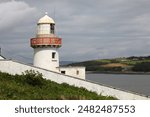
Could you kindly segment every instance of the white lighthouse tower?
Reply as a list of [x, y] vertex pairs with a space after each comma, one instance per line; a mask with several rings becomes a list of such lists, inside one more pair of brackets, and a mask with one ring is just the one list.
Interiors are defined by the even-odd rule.
[[39, 20], [37, 24], [37, 33], [35, 38], [33, 38], [30, 40], [31, 46], [34, 50], [34, 60], [33, 64], [34, 66], [50, 70], [58, 72], [57, 71], [59, 70], [57, 69], [59, 66], [59, 56], [58, 51], [57, 51], [60, 46], [61, 48], [62, 39], [56, 36], [55, 33], [55, 24], [54, 20], [47, 15], [47, 13], [46, 12], [45, 16], [40, 19]]

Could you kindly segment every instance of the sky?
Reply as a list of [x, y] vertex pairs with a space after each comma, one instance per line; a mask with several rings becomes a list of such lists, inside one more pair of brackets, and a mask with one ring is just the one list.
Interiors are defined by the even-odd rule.
[[81, 61], [97, 59], [113, 58], [117, 57], [140, 56], [149, 56], [150, 54], [150, 0], [0, 0], [0, 46], [2, 50], [2, 55], [9, 59], [13, 59], [24, 62], [32, 62], [33, 58], [33, 50], [30, 46], [30, 39], [36, 36], [37, 21], [46, 14], [44, 13], [48, 11], [48, 15], [55, 20], [56, 26], [56, 35], [62, 38], [62, 46], [59, 50], [60, 61]]

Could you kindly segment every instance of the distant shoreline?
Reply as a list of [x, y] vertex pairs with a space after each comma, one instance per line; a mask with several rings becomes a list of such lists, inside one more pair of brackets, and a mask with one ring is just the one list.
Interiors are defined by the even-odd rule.
[[126, 74], [129, 75], [127, 74], [132, 75], [150, 75], [150, 72], [119, 72], [105, 71], [86, 71], [86, 74], [92, 74], [90, 73], [95, 74]]

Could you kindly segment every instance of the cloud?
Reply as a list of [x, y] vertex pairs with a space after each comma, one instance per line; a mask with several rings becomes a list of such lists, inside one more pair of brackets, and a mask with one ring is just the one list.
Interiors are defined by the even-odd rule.
[[24, 2], [12, 1], [8, 1], [10, 2], [4, 2], [0, 3], [0, 17], [1, 15], [0, 20], [0, 31], [3, 32], [7, 30], [9, 30], [15, 28], [16, 25], [21, 25], [27, 20], [28, 20], [29, 17], [28, 16], [32, 14], [33, 12], [34, 14], [35, 8], [31, 8], [29, 5]]
[[[77, 14], [76, 18], [72, 21], [76, 23], [75, 19], [76, 19], [78, 24], [74, 23], [71, 29], [67, 26], [69, 32], [70, 29], [71, 34], [73, 37], [71, 37], [77, 41], [73, 41], [74, 45], [78, 45], [78, 40], [83, 40], [86, 42], [81, 45], [83, 46], [89, 50], [88, 52], [84, 50], [83, 51], [83, 52], [87, 53], [87, 57], [84, 59], [89, 58], [87, 59], [97, 58], [97, 56], [100, 56], [100, 58], [106, 58], [123, 56], [142, 55], [148, 54], [147, 50], [150, 46], [145, 46], [147, 42], [150, 42], [150, 22], [149, 24], [150, 18], [150, 14], [149, 12], [150, 8], [148, 7], [150, 3], [146, 0], [143, 1], [137, 0], [130, 1], [126, 0], [114, 0], [110, 2], [106, 0], [104, 3], [104, 1], [100, 4], [96, 4], [94, 8], [92, 7], [93, 8], [90, 13], [85, 12], [83, 12], [87, 10], [82, 11], [78, 16]], [[74, 56], [78, 56], [78, 57], [83, 55], [82, 51], [82, 54], [77, 53], [76, 52]], [[95, 48], [103, 48], [100, 52]], [[81, 49], [77, 49], [77, 51], [81, 51], [83, 50], [80, 48]], [[71, 45], [67, 48], [72, 47]], [[89, 48], [90, 48], [92, 49], [90, 51]], [[75, 35], [76, 38], [74, 38]], [[90, 41], [93, 40], [93, 42]], [[147, 49], [144, 48], [147, 47]]]
[[[150, 4], [149, 0], [85, 0], [47, 0], [41, 1], [27, 0], [9, 1], [5, 0], [0, 3], [1, 8], [0, 15], [4, 17], [0, 18], [0, 34], [3, 35], [0, 40], [2, 44], [7, 44], [11, 49], [11, 53], [16, 54], [21, 54], [23, 50], [26, 56], [27, 57], [32, 58], [33, 51], [29, 43], [30, 38], [35, 36], [36, 28], [36, 21], [43, 16], [45, 11], [47, 11], [51, 17], [55, 19], [56, 25], [56, 34], [63, 38], [63, 44], [60, 50], [60, 56], [61, 60], [84, 60], [102, 58], [110, 58], [114, 57], [127, 56], [138, 55], [140, 56], [145, 55], [149, 55], [150, 45], [150, 9]], [[21, 46], [15, 46], [18, 42]], [[22, 45], [25, 48], [21, 48]]]
[[[0, 2], [0, 36], [0, 46], [2, 49], [2, 54], [7, 57], [9, 58], [13, 58], [18, 59], [19, 53], [23, 53], [25, 56], [27, 52], [28, 53], [29, 53], [27, 47], [29, 48], [28, 45], [28, 39], [26, 35], [27, 35], [27, 30], [29, 30], [31, 25], [29, 24], [32, 23], [33, 23], [33, 21], [31, 17], [35, 17], [37, 15], [34, 15], [36, 11], [36, 8], [30, 6], [26, 3], [22, 1], [17, 1], [11, 0], [13, 1], [6, 1], [6, 0]], [[30, 30], [28, 34], [29, 36], [30, 34]], [[13, 56], [16, 55], [15, 57]]]

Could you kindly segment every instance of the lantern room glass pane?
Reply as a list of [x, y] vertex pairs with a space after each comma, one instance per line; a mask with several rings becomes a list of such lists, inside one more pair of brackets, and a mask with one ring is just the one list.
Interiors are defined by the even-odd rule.
[[38, 34], [50, 34], [50, 24], [41, 24], [39, 25], [38, 26]]
[[51, 32], [50, 33], [54, 34], [55, 33], [54, 29], [55, 31], [55, 25], [53, 24], [49, 25], [51, 26]]

